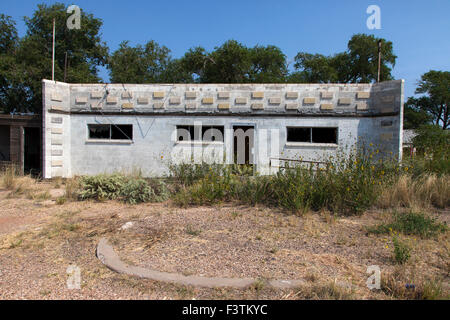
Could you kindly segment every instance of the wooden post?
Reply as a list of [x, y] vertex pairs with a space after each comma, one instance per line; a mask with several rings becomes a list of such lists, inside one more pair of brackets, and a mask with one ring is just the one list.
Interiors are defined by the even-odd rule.
[[23, 126], [18, 126], [10, 125], [10, 159], [14, 166], [18, 168], [22, 175], [24, 169], [23, 162], [24, 157], [23, 153], [24, 147]]

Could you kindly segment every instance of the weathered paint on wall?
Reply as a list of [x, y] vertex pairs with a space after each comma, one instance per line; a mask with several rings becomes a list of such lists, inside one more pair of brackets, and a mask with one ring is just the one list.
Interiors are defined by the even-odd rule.
[[[138, 85], [106, 84], [69, 84], [43, 80], [44, 177], [84, 175], [118, 171], [128, 172], [139, 169], [147, 176], [160, 176], [167, 173], [168, 163], [174, 160], [181, 151], [187, 159], [207, 154], [206, 160], [214, 156], [217, 160], [225, 157], [228, 163], [232, 163], [233, 145], [232, 127], [238, 125], [251, 125], [255, 127], [254, 159], [257, 171], [263, 174], [269, 174], [279, 170], [269, 158], [284, 158], [310, 160], [319, 160], [341, 151], [346, 152], [356, 142], [372, 143], [379, 146], [382, 151], [401, 157], [401, 136], [403, 104], [403, 80], [393, 81], [376, 84], [159, 84]], [[338, 144], [286, 143], [286, 130], [287, 126], [324, 127], [338, 127]], [[225, 130], [224, 143], [199, 143], [177, 142], [175, 131], [177, 125], [222, 125]], [[107, 124], [133, 124], [133, 141], [89, 141], [87, 125], [96, 123]]]

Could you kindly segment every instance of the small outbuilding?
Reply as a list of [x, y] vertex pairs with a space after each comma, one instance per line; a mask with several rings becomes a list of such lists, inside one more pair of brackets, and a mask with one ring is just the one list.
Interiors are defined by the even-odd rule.
[[0, 167], [12, 165], [17, 168], [19, 172], [24, 173], [38, 174], [41, 172], [43, 160], [42, 155], [42, 119], [40, 115], [26, 114], [0, 114]]

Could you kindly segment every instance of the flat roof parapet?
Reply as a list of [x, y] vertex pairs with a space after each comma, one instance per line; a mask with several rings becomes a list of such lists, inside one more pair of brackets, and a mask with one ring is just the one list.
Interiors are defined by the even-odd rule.
[[403, 99], [403, 80], [397, 80], [379, 83], [325, 84], [169, 84], [69, 84], [44, 80], [44, 86], [52, 87], [49, 98], [53, 106], [48, 108], [52, 112], [75, 113], [93, 113], [118, 114], [122, 113], [149, 114], [211, 114], [296, 115], [309, 115], [314, 116], [336, 114], [334, 115], [368, 116], [399, 113], [402, 107]]

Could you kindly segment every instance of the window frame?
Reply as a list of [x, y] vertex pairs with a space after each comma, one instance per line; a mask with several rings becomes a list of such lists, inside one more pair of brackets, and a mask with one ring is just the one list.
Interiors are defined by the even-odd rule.
[[[224, 144], [225, 138], [225, 125], [203, 125], [199, 126], [193, 125], [175, 125], [176, 136], [175, 141], [178, 144]], [[207, 129], [216, 128], [221, 131], [222, 135], [222, 140], [204, 140], [204, 135]], [[179, 140], [180, 135], [178, 134], [178, 130], [182, 128], [189, 130], [189, 140]], [[195, 140], [195, 134], [197, 133], [199, 139]], [[195, 133], [193, 138], [191, 132]]]
[[[108, 124], [92, 123], [88, 123], [87, 126], [87, 142], [114, 143], [133, 143], [134, 139], [134, 128], [133, 124]], [[113, 138], [113, 127], [115, 127], [119, 128], [119, 126], [130, 126], [131, 128], [131, 137], [126, 139], [117, 139]], [[109, 128], [109, 138], [99, 138], [91, 137], [91, 126], [108, 126]], [[122, 132], [124, 130], [118, 129]], [[127, 136], [126, 134], [122, 133], [123, 135]]]
[[[328, 146], [337, 147], [339, 143], [339, 127], [335, 126], [319, 126], [315, 127], [311, 126], [286, 126], [286, 145], [289, 146]], [[336, 133], [335, 135], [336, 137], [335, 142], [313, 142], [314, 137], [313, 136], [313, 129], [334, 129]], [[292, 141], [288, 140], [288, 133], [289, 129], [295, 129], [298, 128], [309, 129], [309, 142], [303, 141], [304, 142], [296, 141]]]

